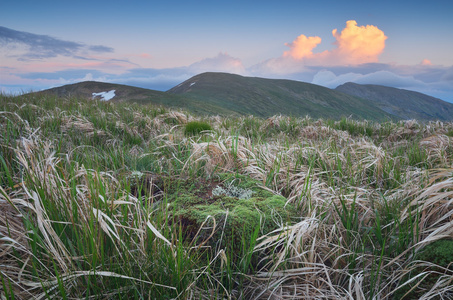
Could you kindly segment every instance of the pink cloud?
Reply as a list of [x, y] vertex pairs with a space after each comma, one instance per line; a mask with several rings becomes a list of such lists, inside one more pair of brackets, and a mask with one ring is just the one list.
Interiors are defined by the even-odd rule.
[[431, 66], [433, 65], [431, 61], [428, 59], [424, 59], [421, 63], [421, 65], [426, 66]]
[[334, 44], [336, 46], [334, 49], [325, 51], [320, 53], [314, 53], [314, 49], [321, 43], [322, 39], [318, 36], [308, 37], [302, 34], [296, 38], [293, 42], [284, 44], [291, 49], [284, 52], [282, 58], [289, 58], [299, 62], [301, 61], [308, 65], [353, 65], [376, 62], [378, 61], [378, 57], [383, 51], [385, 47], [385, 42], [387, 38], [382, 30], [375, 26], [371, 25], [361, 26], [357, 26], [357, 22], [353, 20], [346, 21], [346, 27], [340, 32], [336, 29], [332, 30], [332, 35], [336, 40]]
[[287, 46], [291, 49], [289, 51], [285, 51], [283, 55], [285, 57], [291, 57], [299, 60], [305, 58], [310, 58], [314, 56], [312, 50], [317, 47], [317, 45], [321, 43], [321, 38], [317, 36], [313, 37], [307, 37], [302, 34], [295, 39], [292, 43], [286, 43], [285, 46]]
[[336, 28], [332, 32], [332, 34], [336, 39], [335, 45], [338, 47], [332, 51], [331, 54], [340, 60], [344, 64], [358, 64], [376, 62], [378, 61], [378, 57], [383, 51], [385, 47], [385, 42], [387, 38], [382, 30], [375, 26], [371, 25], [361, 26], [357, 26], [357, 22], [353, 20], [346, 21], [346, 26], [339, 34]]
[[147, 53], [142, 53], [139, 55], [141, 58], [150, 59], [153, 57], [149, 54]]
[[264, 74], [287, 74], [303, 72], [314, 66], [323, 66], [327, 67], [336, 66], [351, 66], [369, 63], [376, 63], [380, 54], [384, 51], [387, 37], [384, 32], [374, 25], [358, 26], [356, 21], [348, 20], [345, 27], [340, 33], [336, 28], [331, 32], [335, 40], [333, 49], [320, 52], [315, 52], [316, 48], [322, 41], [321, 37], [300, 35], [292, 42], [284, 44], [290, 49], [283, 52], [282, 57], [270, 59], [252, 67], [253, 72]]

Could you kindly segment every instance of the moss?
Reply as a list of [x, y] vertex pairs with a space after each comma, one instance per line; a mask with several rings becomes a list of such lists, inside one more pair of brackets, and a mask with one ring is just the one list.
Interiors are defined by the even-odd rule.
[[[259, 227], [261, 234], [265, 234], [278, 227], [272, 219], [273, 215], [278, 215], [285, 221], [290, 221], [291, 217], [294, 217], [294, 210], [285, 208], [286, 199], [280, 196], [275, 196], [268, 198], [253, 197], [249, 199], [241, 199], [223, 196], [213, 198], [209, 201], [203, 200], [195, 196], [189, 197], [179, 197], [171, 203], [176, 220], [186, 227], [185, 234], [186, 237], [193, 239], [199, 228], [208, 219], [206, 226], [213, 226], [214, 222], [209, 216], [215, 218], [216, 224], [216, 231], [210, 242], [211, 245], [216, 245], [220, 242], [220, 247], [226, 247], [227, 243], [231, 241], [234, 245], [229, 245], [236, 251], [238, 247], [242, 247], [242, 240], [250, 241], [252, 233]], [[208, 230], [197, 237], [200, 241], [207, 239], [212, 232]]]
[[[258, 229], [260, 235], [268, 233], [277, 228], [276, 217], [279, 221], [288, 222], [295, 219], [296, 215], [295, 209], [290, 205], [285, 207], [286, 201], [284, 197], [276, 195], [259, 187], [259, 182], [241, 175], [221, 174], [214, 180], [204, 182], [192, 181], [180, 182], [177, 189], [168, 188], [167, 193], [167, 198], [173, 217], [170, 222], [181, 226], [185, 239], [190, 243], [194, 238], [197, 245], [208, 239], [207, 244], [213, 247], [229, 248], [235, 253], [239, 253], [241, 249], [247, 248], [253, 240], [252, 235]], [[248, 199], [241, 199], [224, 195], [212, 196], [211, 191], [217, 186], [223, 186], [227, 184], [233, 184], [238, 187], [252, 190], [252, 197]], [[216, 226], [214, 234], [211, 236], [214, 223], [214, 218]], [[206, 222], [201, 230], [199, 228]]]
[[417, 255], [417, 259], [427, 261], [436, 264], [445, 268], [450, 267], [450, 269], [453, 269], [453, 240], [449, 240], [443, 239], [445, 240], [439, 240], [432, 243], [426, 246], [424, 250]]

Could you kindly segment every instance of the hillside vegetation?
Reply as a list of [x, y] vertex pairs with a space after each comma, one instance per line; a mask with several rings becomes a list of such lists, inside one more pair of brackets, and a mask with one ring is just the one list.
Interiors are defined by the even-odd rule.
[[190, 99], [184, 96], [169, 93], [160, 91], [125, 85], [109, 83], [90, 81], [87, 81], [78, 83], [66, 85], [59, 87], [53, 88], [36, 93], [41, 96], [48, 95], [60, 97], [65, 97], [73, 99], [93, 99], [92, 93], [104, 92], [115, 90], [115, 96], [109, 102], [117, 103], [122, 102], [159, 105], [174, 109], [183, 109], [202, 114], [227, 114], [231, 112], [220, 107], [213, 106], [196, 99]]
[[339, 86], [335, 90], [354, 96], [366, 99], [383, 110], [399, 118], [406, 119], [432, 120], [453, 121], [453, 104], [424, 94], [412, 91], [377, 85], [372, 85], [368, 84], [364, 85], [349, 82]]
[[[382, 123], [344, 118], [339, 120], [300, 118], [277, 115], [268, 118], [200, 116], [157, 106], [107, 102], [71, 97], [31, 94], [15, 97], [0, 96], [0, 294], [2, 299], [356, 299], [451, 299], [453, 294], [453, 122], [421, 123], [415, 120]], [[188, 123], [196, 129], [185, 131]]]
[[198, 115], [215, 115], [232, 116], [251, 115], [259, 117], [270, 117], [276, 114], [282, 114], [296, 117], [329, 118], [338, 120], [344, 117], [351, 117], [355, 119], [365, 119], [377, 121], [396, 120], [400, 117], [388, 113], [377, 107], [370, 101], [336, 91], [317, 85], [296, 81], [246, 77], [225, 73], [202, 73], [191, 78], [166, 92], [152, 90], [123, 85], [90, 81], [67, 85], [46, 90], [38, 93], [54, 95], [61, 97], [80, 97], [92, 100], [92, 93], [105, 92], [115, 90], [115, 96], [109, 102], [124, 102], [160, 105], [173, 109], [183, 109]]
[[355, 119], [365, 119], [379, 121], [389, 120], [395, 117], [385, 112], [366, 100], [317, 85], [292, 80], [270, 79], [254, 77], [246, 77], [238, 75], [225, 73], [202, 73], [191, 78], [168, 91], [168, 93], [180, 95], [190, 99], [195, 99], [211, 105], [227, 109], [233, 113], [241, 115], [252, 115], [260, 117], [270, 117], [276, 114], [281, 114], [299, 117], [304, 117], [308, 115], [313, 118], [320, 117], [338, 119], [351, 116]]
[[415, 119], [422, 121], [453, 121], [453, 104], [416, 92], [377, 85], [363, 85], [352, 83], [347, 83], [336, 88], [332, 89], [313, 84], [292, 80], [272, 79], [249, 77], [226, 73], [209, 72], [196, 75], [171, 89], [165, 92], [117, 84], [89, 81], [66, 85], [38, 92], [38, 94], [48, 94], [63, 97], [79, 97], [89, 99], [93, 98], [92, 94], [115, 90], [115, 95], [109, 102], [124, 102], [161, 105], [171, 109], [183, 109], [198, 115], [207, 115], [238, 116], [251, 115], [259, 117], [271, 117], [277, 114], [298, 117], [325, 118], [339, 120], [343, 118], [351, 118], [359, 120], [380, 121], [392, 121]]

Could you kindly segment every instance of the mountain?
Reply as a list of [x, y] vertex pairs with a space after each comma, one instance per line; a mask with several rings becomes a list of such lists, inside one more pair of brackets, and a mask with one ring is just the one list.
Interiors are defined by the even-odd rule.
[[70, 96], [88, 98], [94, 98], [93, 93], [99, 93], [113, 91], [114, 97], [109, 101], [114, 102], [123, 102], [127, 101], [142, 102], [151, 102], [157, 104], [179, 104], [178, 101], [181, 101], [181, 98], [164, 92], [125, 85], [90, 81], [86, 81], [77, 83], [49, 89], [39, 92], [42, 93], [54, 94], [60, 97], [72, 97]]
[[[172, 108], [182, 108], [196, 113], [205, 114], [212, 114], [213, 111], [222, 110], [216, 107], [212, 107], [195, 99], [187, 99], [186, 97], [165, 92], [142, 88], [125, 85], [90, 81], [86, 81], [84, 82], [76, 83], [53, 88], [38, 92], [39, 93], [45, 93], [55, 95], [61, 97], [78, 97], [105, 100], [102, 96], [107, 93], [113, 96], [109, 101], [112, 102], [132, 102], [144, 104], [149, 104], [160, 105]], [[93, 92], [99, 95], [97, 96], [93, 96]]]
[[296, 116], [304, 116], [309, 115], [314, 118], [330, 118], [337, 119], [350, 116], [356, 119], [381, 120], [392, 119], [391, 115], [381, 110], [369, 101], [317, 85], [297, 81], [277, 79], [269, 79], [253, 77], [246, 77], [225, 73], [213, 73], [209, 72], [196, 75], [168, 91], [168, 93], [184, 96], [188, 99], [201, 101], [213, 107], [219, 107], [232, 113], [244, 115], [249, 114], [262, 117], [267, 117], [277, 114], [282, 114]]
[[453, 121], [453, 104], [444, 101], [424, 94], [412, 91], [377, 85], [363, 85], [349, 82], [339, 86], [334, 90], [347, 94], [369, 100], [378, 107], [390, 114], [399, 118], [406, 119], [431, 120]]
[[146, 104], [162, 105], [171, 108], [178, 108], [190, 111], [197, 114], [212, 115], [252, 115], [262, 117], [267, 117], [279, 114], [301, 117], [308, 115], [314, 118], [328, 118], [337, 119], [350, 116], [355, 119], [365, 119], [377, 121], [405, 119], [434, 120], [453, 120], [453, 104], [416, 92], [375, 85], [362, 85], [351, 83], [347, 83], [338, 87], [334, 90], [317, 85], [292, 80], [270, 79], [243, 76], [225, 73], [214, 73], [210, 72], [197, 75], [165, 92], [117, 84], [88, 81], [63, 86], [46, 90], [38, 93], [47, 93], [67, 97], [73, 96], [88, 98], [96, 98], [113, 102], [134, 102]]

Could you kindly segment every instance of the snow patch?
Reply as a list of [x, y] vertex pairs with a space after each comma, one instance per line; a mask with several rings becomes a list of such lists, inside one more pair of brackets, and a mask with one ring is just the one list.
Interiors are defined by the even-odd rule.
[[93, 99], [99, 96], [101, 101], [106, 101], [111, 100], [114, 96], [115, 98], [115, 90], [113, 90], [106, 92], [92, 93], [92, 97]]
[[192, 82], [190, 85], [190, 87], [194, 85], [196, 82]]

